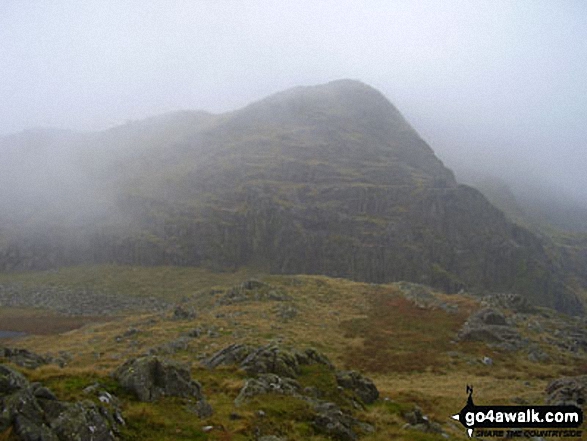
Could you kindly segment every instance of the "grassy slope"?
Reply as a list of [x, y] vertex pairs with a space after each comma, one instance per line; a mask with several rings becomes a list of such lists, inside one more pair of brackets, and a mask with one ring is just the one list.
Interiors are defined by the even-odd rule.
[[[383, 398], [362, 412], [362, 418], [376, 425], [378, 433], [364, 437], [369, 440], [406, 439], [435, 440], [441, 437], [403, 429], [402, 413], [416, 403], [433, 419], [441, 423], [454, 439], [464, 439], [464, 429], [451, 425], [449, 416], [465, 405], [465, 384], [474, 384], [477, 403], [511, 404], [514, 398], [537, 404], [543, 403], [545, 385], [553, 378], [566, 374], [579, 374], [587, 365], [584, 357], [563, 356], [546, 347], [555, 361], [543, 364], [529, 363], [524, 355], [497, 352], [477, 343], [451, 343], [455, 333], [471, 311], [479, 306], [473, 298], [436, 294], [446, 302], [458, 305], [457, 313], [419, 308], [405, 299], [395, 285], [373, 285], [315, 276], [265, 276], [263, 280], [293, 297], [289, 303], [298, 308], [298, 316], [285, 322], [275, 315], [282, 302], [259, 301], [217, 306], [216, 302], [222, 294], [219, 288], [232, 286], [246, 276], [246, 271], [234, 274], [214, 274], [178, 268], [81, 267], [62, 270], [58, 273], [36, 273], [2, 276], [2, 280], [18, 278], [32, 284], [52, 283], [61, 286], [78, 287], [91, 282], [105, 289], [141, 295], [141, 290], [195, 307], [198, 312], [196, 320], [170, 321], [170, 312], [122, 317], [103, 323], [93, 323], [61, 335], [33, 336], [11, 343], [41, 353], [67, 351], [74, 355], [71, 363], [63, 369], [50, 365], [26, 373], [31, 380], [42, 381], [64, 399], [81, 398], [83, 388], [99, 380], [124, 401], [123, 411], [128, 423], [124, 439], [143, 440], [203, 439], [250, 439], [256, 427], [267, 433], [287, 434], [289, 440], [318, 439], [307, 422], [308, 407], [293, 398], [277, 396], [257, 397], [249, 404], [237, 409], [231, 404], [243, 384], [244, 375], [231, 367], [208, 371], [199, 366], [198, 359], [234, 342], [262, 344], [275, 340], [300, 348], [315, 347], [329, 356], [337, 368], [358, 369], [374, 379]], [[140, 403], [119, 389], [108, 374], [124, 360], [175, 339], [198, 326], [216, 330], [218, 336], [203, 335], [190, 340], [188, 348], [168, 356], [192, 365], [192, 376], [203, 384], [204, 391], [216, 412], [208, 420], [199, 420], [184, 409], [182, 400], [166, 399], [154, 404]], [[332, 389], [322, 372], [306, 370], [300, 379], [303, 385], [319, 384]], [[489, 367], [477, 361], [484, 356], [493, 357], [495, 364]], [[204, 434], [201, 430], [206, 424], [225, 428]], [[134, 336], [122, 336], [130, 327], [139, 330]], [[236, 411], [244, 418], [233, 421], [228, 417]], [[262, 408], [268, 415], [261, 419], [255, 412]], [[448, 356], [451, 351], [461, 353], [458, 357]]]

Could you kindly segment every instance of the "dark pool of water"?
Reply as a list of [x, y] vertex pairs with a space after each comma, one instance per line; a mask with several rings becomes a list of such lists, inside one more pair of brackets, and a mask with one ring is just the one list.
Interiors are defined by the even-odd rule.
[[0, 330], [0, 338], [10, 338], [21, 337], [25, 335], [27, 334], [23, 332], [14, 331], [10, 331]]

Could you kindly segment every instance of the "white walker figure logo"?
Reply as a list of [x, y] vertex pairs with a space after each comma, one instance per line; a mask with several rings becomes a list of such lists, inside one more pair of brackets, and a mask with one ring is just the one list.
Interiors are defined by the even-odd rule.
[[554, 436], [563, 437], [581, 437], [581, 430], [576, 430], [583, 422], [583, 411], [578, 407], [573, 405], [557, 406], [476, 406], [473, 401], [473, 387], [468, 385], [466, 389], [468, 395], [467, 403], [459, 413], [451, 417], [460, 422], [466, 428], [469, 438], [473, 435], [488, 437], [540, 437]]

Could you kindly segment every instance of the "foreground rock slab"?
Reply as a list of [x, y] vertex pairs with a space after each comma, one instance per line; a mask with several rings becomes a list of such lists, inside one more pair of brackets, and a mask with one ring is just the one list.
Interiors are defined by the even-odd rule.
[[59, 401], [51, 391], [38, 383], [31, 383], [20, 373], [5, 365], [0, 365], [0, 433], [12, 427], [18, 439], [25, 441], [113, 441], [117, 439], [118, 428], [119, 424], [124, 424], [119, 409], [111, 405], [99, 405], [89, 400], [85, 400], [75, 403]]
[[154, 356], [146, 356], [129, 360], [114, 371], [112, 375], [120, 384], [125, 389], [135, 394], [140, 401], [151, 402], [166, 396], [171, 396], [197, 399], [197, 410], [200, 417], [206, 417], [212, 414], [212, 410], [202, 393], [200, 383], [192, 379], [189, 370], [185, 367], [173, 361]]

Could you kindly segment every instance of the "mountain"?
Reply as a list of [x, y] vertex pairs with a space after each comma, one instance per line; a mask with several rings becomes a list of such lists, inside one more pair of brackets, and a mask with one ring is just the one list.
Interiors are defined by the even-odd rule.
[[204, 112], [182, 112], [130, 123], [104, 132], [88, 134], [37, 134], [32, 146], [23, 141], [27, 133], [0, 140], [0, 154], [10, 157], [0, 168], [11, 177], [2, 183], [3, 210], [0, 249], [0, 268], [5, 271], [48, 268], [93, 263], [200, 266], [224, 271], [248, 266], [279, 274], [321, 274], [377, 283], [404, 280], [428, 284], [449, 292], [519, 292], [538, 304], [577, 314], [583, 310], [575, 292], [585, 287], [570, 284], [559, 255], [548, 250], [538, 236], [510, 221], [477, 190], [459, 183], [391, 103], [379, 91], [357, 81], [343, 80], [312, 87], [300, 87], [281, 92], [234, 112], [214, 116]]

